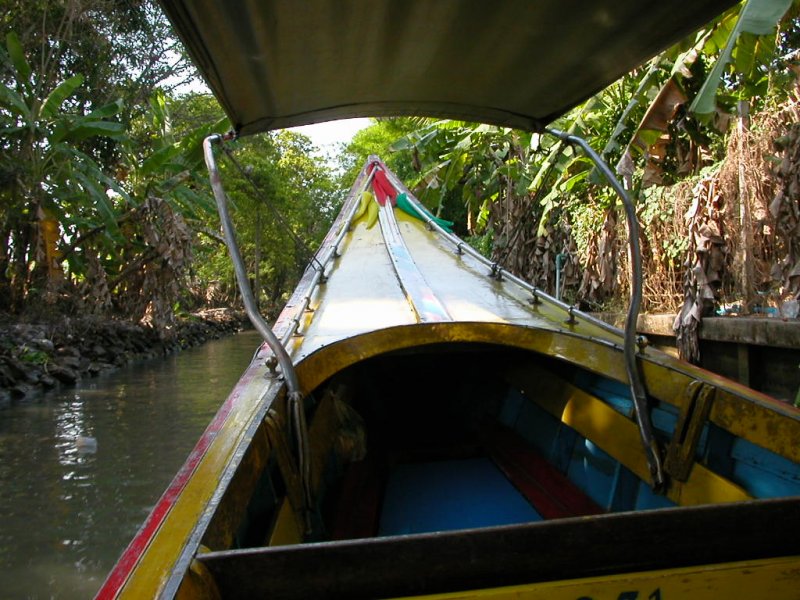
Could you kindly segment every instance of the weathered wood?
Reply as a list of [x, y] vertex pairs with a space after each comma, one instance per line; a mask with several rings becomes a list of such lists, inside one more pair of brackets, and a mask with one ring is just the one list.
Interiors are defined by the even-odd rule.
[[533, 524], [465, 531], [211, 553], [197, 557], [213, 575], [223, 597], [287, 599], [294, 598], [370, 598], [422, 594], [558, 580], [796, 555], [799, 548], [797, 534], [800, 529], [800, 497], [678, 509], [667, 509], [548, 521]]
[[[746, 317], [729, 316], [725, 317], [705, 317], [699, 335], [701, 340], [740, 343], [759, 346], [771, 346], [789, 348], [800, 348], [800, 319], [790, 319], [763, 317]], [[675, 314], [641, 314], [637, 321], [637, 331], [642, 334], [664, 337], [674, 337], [675, 333], [672, 327], [675, 319]], [[594, 313], [597, 317], [620, 328], [624, 323], [624, 315], [615, 313]]]

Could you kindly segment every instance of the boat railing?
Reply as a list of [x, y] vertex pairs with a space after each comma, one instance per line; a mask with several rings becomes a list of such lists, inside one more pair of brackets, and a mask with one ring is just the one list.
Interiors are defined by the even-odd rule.
[[[540, 288], [517, 276], [502, 267], [496, 262], [490, 260], [469, 244], [437, 223], [426, 211], [419, 201], [402, 182], [395, 177], [393, 173], [387, 171], [387, 175], [394, 185], [405, 192], [410, 203], [416, 210], [420, 218], [425, 222], [429, 229], [434, 230], [452, 244], [456, 253], [469, 255], [489, 269], [488, 275], [499, 280], [507, 279], [531, 294], [530, 302], [535, 305], [544, 300], [562, 309], [567, 313], [574, 312], [575, 307], [549, 294]], [[581, 312], [581, 317], [586, 321], [612, 334], [622, 336], [624, 332], [617, 327], [590, 314]]]
[[544, 130], [569, 145], [578, 146], [591, 160], [621, 200], [625, 209], [628, 232], [629, 259], [631, 264], [630, 298], [624, 330], [624, 357], [632, 396], [636, 409], [636, 418], [647, 458], [648, 465], [653, 481], [653, 488], [660, 491], [665, 487], [661, 453], [654, 432], [650, 416], [646, 391], [638, 369], [636, 354], [639, 347], [636, 330], [642, 295], [642, 263], [639, 225], [633, 200], [600, 155], [581, 137], [554, 129]]
[[[315, 269], [315, 273], [306, 287], [300, 306], [295, 312], [295, 316], [281, 338], [281, 342], [285, 348], [292, 336], [300, 329], [300, 318], [309, 307], [314, 290], [320, 283], [324, 283], [326, 279], [325, 270], [332, 261], [339, 256], [339, 247], [349, 230], [358, 208], [358, 203], [353, 203], [350, 210], [334, 240], [325, 250], [321, 256], [316, 256], [310, 266]], [[365, 181], [364, 188], [368, 187], [374, 175], [373, 170]]]

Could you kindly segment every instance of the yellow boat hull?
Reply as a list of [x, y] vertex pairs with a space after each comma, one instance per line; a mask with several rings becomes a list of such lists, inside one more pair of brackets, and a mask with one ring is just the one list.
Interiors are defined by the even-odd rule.
[[[768, 590], [770, 598], [797, 598], [800, 580], [796, 534], [800, 529], [800, 414], [795, 408], [643, 346], [637, 355], [669, 476], [664, 494], [653, 494], [651, 474], [627, 388], [622, 333], [502, 275], [415, 218], [383, 205], [375, 225], [347, 220], [358, 211], [369, 176], [364, 169], [319, 255], [331, 254], [322, 278], [310, 268], [273, 328], [293, 361], [309, 424], [307, 446], [298, 443], [297, 416], [290, 411], [284, 379], [263, 346], [101, 589], [99, 598], [334, 597], [708, 598], [746, 590]], [[415, 504], [416, 498], [462, 467], [468, 475], [453, 483], [476, 495], [493, 486], [475, 481], [505, 481], [508, 489], [481, 506], [469, 499], [431, 523], [417, 524], [434, 501]], [[508, 502], [528, 515], [505, 521], [498, 502]], [[401, 498], [397, 514], [387, 515], [389, 504]]]

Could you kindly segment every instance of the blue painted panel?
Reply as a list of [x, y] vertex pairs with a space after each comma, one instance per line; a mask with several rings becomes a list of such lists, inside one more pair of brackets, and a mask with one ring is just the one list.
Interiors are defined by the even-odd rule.
[[667, 403], [659, 403], [651, 409], [651, 421], [656, 431], [662, 433], [667, 439], [671, 438], [678, 420], [679, 410], [675, 407]]
[[483, 527], [539, 521], [543, 519], [488, 458], [472, 459], [398, 465], [391, 473], [387, 485], [379, 526], [379, 535], [385, 536]]
[[508, 427], [513, 429], [518, 418], [523, 405], [527, 400], [521, 392], [511, 387], [503, 400], [499, 417], [499, 421]]
[[568, 426], [564, 425], [560, 425], [550, 453], [547, 457], [560, 472], [566, 474], [570, 464], [574, 447], [578, 443], [584, 440], [575, 430]]
[[800, 495], [800, 465], [748, 441], [736, 437], [731, 433], [712, 424], [708, 429], [708, 446], [705, 459], [706, 464], [714, 471], [741, 486], [751, 495], [757, 498], [767, 498]]
[[612, 494], [611, 505], [608, 507], [610, 511], [614, 512], [634, 510], [641, 481], [632, 471], [620, 464], [617, 469], [616, 479]]
[[733, 471], [731, 478], [756, 498], [769, 498], [800, 495], [800, 465], [770, 451], [743, 439], [735, 439], [731, 447], [730, 453], [734, 461]]
[[568, 470], [568, 476], [577, 486], [594, 500], [599, 505], [607, 508], [611, 505], [616, 479], [617, 470], [619, 463], [589, 440], [581, 437], [582, 443], [576, 443]]
[[635, 510], [646, 510], [673, 507], [677, 505], [665, 496], [654, 493], [648, 484], [640, 480], [635, 508]]
[[573, 382], [577, 387], [603, 400], [618, 412], [628, 417], [632, 417], [634, 412], [634, 404], [631, 398], [630, 388], [625, 384], [582, 370], [577, 372]]
[[561, 425], [561, 421], [534, 403], [526, 401], [522, 406], [516, 423], [513, 428], [519, 435], [533, 446], [539, 452], [550, 459], [558, 432]]
[[710, 469], [721, 476], [726, 478], [731, 479], [734, 468], [734, 461], [731, 455], [731, 448], [736, 438], [729, 432], [711, 423], [708, 428], [708, 444], [705, 457], [705, 462]]

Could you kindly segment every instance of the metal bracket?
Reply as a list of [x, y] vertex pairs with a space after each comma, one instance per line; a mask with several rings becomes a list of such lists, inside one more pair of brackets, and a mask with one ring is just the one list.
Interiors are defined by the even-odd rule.
[[665, 471], [673, 478], [678, 481], [685, 482], [688, 478], [695, 460], [696, 451], [704, 426], [707, 421], [715, 396], [715, 388], [700, 381], [694, 380], [684, 390], [680, 413], [667, 452], [664, 465]]
[[502, 269], [499, 264], [496, 262], [491, 265], [491, 271], [489, 274], [490, 277], [498, 281], [502, 281], [503, 278], [502, 273]]

